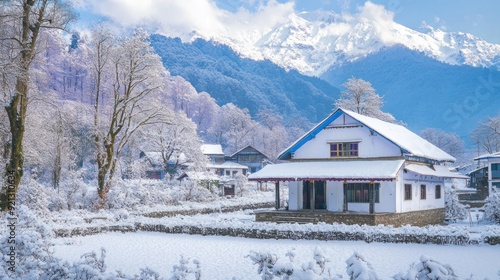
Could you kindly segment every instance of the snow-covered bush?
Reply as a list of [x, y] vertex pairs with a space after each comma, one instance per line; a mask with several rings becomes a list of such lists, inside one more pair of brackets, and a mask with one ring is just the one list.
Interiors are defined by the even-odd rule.
[[445, 217], [448, 221], [454, 223], [452, 222], [460, 221], [466, 218], [467, 216], [467, 208], [459, 202], [458, 195], [456, 194], [456, 190], [452, 187], [446, 187], [445, 190], [445, 206], [446, 210]]
[[19, 205], [25, 205], [30, 209], [34, 211], [44, 211], [48, 210], [49, 198], [54, 196], [54, 192], [53, 188], [45, 186], [41, 184], [32, 178], [28, 176], [24, 177], [20, 185], [16, 198], [16, 203]]
[[489, 196], [486, 200], [487, 202], [484, 207], [485, 211], [484, 217], [488, 220], [496, 223], [500, 223], [500, 193], [494, 193], [489, 195]]
[[234, 179], [234, 181], [235, 187], [239, 196], [243, 196], [248, 190], [248, 179], [245, 175], [239, 174], [237, 174]]
[[360, 254], [355, 251], [352, 256], [346, 261], [347, 267], [347, 273], [351, 280], [374, 280], [379, 279], [371, 264]]
[[322, 279], [320, 280], [329, 279], [335, 280], [343, 278], [341, 276], [333, 273], [327, 265], [330, 261], [330, 258], [326, 255], [323, 252], [319, 247], [316, 247], [314, 253], [313, 260], [299, 266], [294, 263], [295, 253], [293, 250], [288, 252], [285, 256], [289, 258], [289, 262], [280, 260], [276, 255], [269, 252], [256, 252], [252, 251], [248, 256], [253, 262], [253, 263], [258, 265], [258, 274], [261, 275], [261, 279], [266, 280], [274, 279], [276, 277], [283, 280], [300, 279]]
[[193, 275], [195, 280], [200, 280], [201, 278], [201, 266], [200, 262], [196, 259], [192, 260], [194, 267], [190, 267], [190, 260], [189, 258], [185, 258], [181, 254], [181, 258], [179, 261], [179, 265], [174, 265], [173, 268], [171, 280], [184, 280], [188, 279], [189, 275]]
[[177, 201], [191, 201], [198, 202], [211, 201], [215, 199], [216, 197], [211, 191], [206, 188], [199, 186], [193, 181], [188, 181], [180, 186], [175, 188], [174, 196]]
[[428, 256], [422, 255], [419, 260], [412, 264], [409, 269], [407, 273], [400, 273], [392, 277], [397, 280], [452, 280], [458, 279], [452, 267], [448, 265], [443, 265], [438, 261]]
[[[245, 256], [248, 257], [254, 264], [258, 265], [257, 272], [261, 277], [262, 280], [270, 280], [274, 278], [275, 273], [273, 270], [274, 266], [278, 260], [277, 256], [268, 252], [259, 252], [251, 251], [249, 255]], [[293, 274], [293, 269], [292, 272]]]

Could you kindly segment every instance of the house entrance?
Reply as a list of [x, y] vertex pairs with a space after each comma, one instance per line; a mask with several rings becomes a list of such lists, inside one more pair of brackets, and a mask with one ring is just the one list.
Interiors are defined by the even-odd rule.
[[303, 209], [326, 209], [326, 186], [325, 181], [316, 181], [313, 180], [309, 181], [303, 181], [303, 186], [302, 190], [303, 198]]

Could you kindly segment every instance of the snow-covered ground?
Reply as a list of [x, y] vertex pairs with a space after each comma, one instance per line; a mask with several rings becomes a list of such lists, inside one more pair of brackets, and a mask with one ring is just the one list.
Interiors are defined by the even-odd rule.
[[305, 263], [311, 261], [315, 247], [319, 246], [325, 254], [331, 257], [331, 266], [334, 272], [346, 276], [346, 260], [356, 251], [362, 254], [371, 263], [381, 279], [390, 279], [394, 274], [407, 271], [408, 267], [422, 255], [428, 255], [446, 264], [450, 264], [455, 270], [460, 279], [464, 279], [473, 274], [475, 279], [500, 279], [500, 247], [488, 245], [467, 246], [371, 243], [347, 241], [263, 240], [228, 237], [188, 235], [177, 235], [160, 233], [139, 232], [135, 233], [107, 233], [92, 236], [56, 239], [54, 249], [55, 255], [69, 261], [77, 260], [82, 254], [92, 251], [99, 252], [102, 246], [107, 250], [106, 259], [108, 271], [119, 270], [128, 274], [138, 273], [140, 268], [149, 267], [165, 276], [170, 275], [173, 267], [182, 256], [200, 260], [202, 267], [202, 279], [209, 279], [258, 279], [257, 268], [246, 256], [252, 251], [269, 251], [284, 260], [286, 252], [295, 247], [296, 252], [295, 263]]

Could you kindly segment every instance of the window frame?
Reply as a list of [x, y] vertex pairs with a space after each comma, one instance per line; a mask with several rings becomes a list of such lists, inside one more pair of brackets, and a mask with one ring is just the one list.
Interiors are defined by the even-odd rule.
[[421, 184], [420, 187], [420, 198], [421, 200], [425, 200], [426, 198], [426, 186], [425, 184]]
[[[411, 201], [412, 199], [412, 184], [404, 184], [404, 200], [408, 200]], [[409, 186], [409, 190], [407, 189]]]
[[[347, 183], [346, 190], [346, 203], [369, 203], [369, 188], [370, 182], [357, 182], [355, 183]], [[380, 183], [374, 183], [374, 203], [380, 203]]]
[[442, 187], [441, 189], [441, 185], [435, 185], [435, 199], [440, 199], [442, 198], [441, 191]]
[[334, 158], [353, 157], [359, 157], [359, 142], [329, 142], [330, 148], [330, 158]]

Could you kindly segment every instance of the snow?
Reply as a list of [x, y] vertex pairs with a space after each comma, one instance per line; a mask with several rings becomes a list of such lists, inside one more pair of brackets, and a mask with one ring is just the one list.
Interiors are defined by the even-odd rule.
[[272, 181], [276, 179], [290, 181], [308, 179], [351, 180], [374, 179], [391, 180], [396, 178], [397, 173], [405, 160], [386, 160], [368, 161], [352, 160], [350, 161], [332, 161], [310, 162], [292, 162], [272, 165], [268, 165], [259, 171], [250, 175], [248, 180], [267, 180]]
[[435, 165], [431, 168], [430, 166], [422, 164], [406, 164], [405, 169], [422, 175], [433, 176], [445, 178], [447, 178], [468, 179], [470, 177], [456, 173], [452, 172], [445, 166]]
[[208, 155], [224, 155], [223, 151], [222, 150], [222, 146], [219, 144], [203, 144], [201, 147], [203, 154]]
[[493, 159], [500, 158], [500, 152], [495, 152], [497, 153], [485, 154], [481, 155], [473, 159], [476, 160], [489, 159]]
[[454, 162], [455, 158], [451, 156], [437, 147], [401, 125], [393, 124], [359, 114], [345, 109], [340, 109], [345, 113], [373, 130], [382, 136], [408, 152], [414, 156], [426, 158], [441, 161], [450, 161]]
[[248, 167], [244, 165], [235, 162], [229, 161], [225, 161], [224, 163], [220, 164], [207, 164], [207, 168], [218, 168], [235, 169], [248, 169]]
[[252, 251], [269, 251], [282, 260], [290, 249], [295, 248], [295, 262], [305, 263], [310, 261], [317, 246], [323, 250], [324, 254], [330, 256], [333, 271], [347, 277], [345, 261], [356, 251], [364, 256], [371, 264], [381, 279], [388, 279], [397, 273], [406, 271], [409, 265], [418, 260], [423, 255], [431, 256], [442, 263], [451, 265], [461, 280], [473, 274], [478, 279], [489, 278], [494, 280], [500, 268], [500, 250], [495, 246], [488, 245], [470, 246], [371, 243], [346, 241], [262, 240], [215, 236], [173, 235], [160, 233], [138, 232], [136, 233], [109, 233], [83, 237], [57, 239], [53, 250], [56, 256], [69, 261], [77, 260], [82, 254], [93, 251], [98, 252], [102, 246], [106, 249], [108, 271], [121, 270], [128, 274], [137, 273], [141, 267], [149, 267], [163, 275], [170, 275], [172, 265], [177, 264], [181, 255], [187, 258], [194, 258], [200, 261], [203, 279], [231, 279], [234, 275], [238, 279], [259, 279], [256, 268], [246, 256]]
[[429, 57], [451, 65], [468, 65], [476, 67], [499, 67], [497, 58], [500, 53], [500, 45], [489, 43], [470, 34], [446, 32], [427, 26], [422, 32], [411, 29], [397, 23], [390, 14], [368, 1], [357, 14], [339, 14], [321, 11], [293, 13], [282, 23], [275, 26], [270, 30], [247, 33], [240, 33], [236, 36], [212, 36], [196, 35], [192, 40], [198, 37], [209, 38], [228, 45], [243, 56], [258, 60], [267, 59], [287, 69], [295, 69], [304, 74], [314, 76], [320, 76], [332, 67], [339, 66], [344, 63], [358, 60], [391, 46], [400, 45], [412, 50], [423, 53]]

